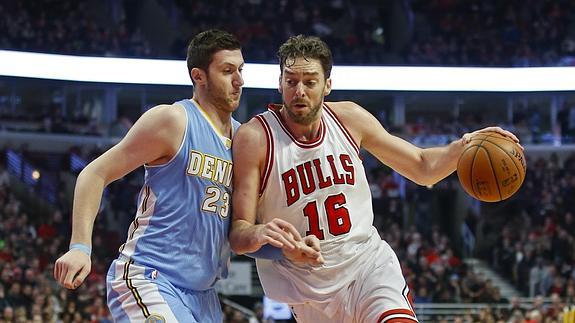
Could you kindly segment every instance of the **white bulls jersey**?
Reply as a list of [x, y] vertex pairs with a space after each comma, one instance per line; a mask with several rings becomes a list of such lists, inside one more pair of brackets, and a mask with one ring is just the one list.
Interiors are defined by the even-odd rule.
[[258, 204], [257, 223], [266, 223], [277, 217], [292, 223], [302, 236], [314, 233], [320, 240], [325, 264], [320, 267], [302, 267], [287, 261], [256, 260], [259, 276], [267, 296], [289, 304], [299, 304], [310, 301], [320, 305], [322, 311], [337, 305], [346, 292], [342, 290], [353, 281], [364, 266], [370, 262], [370, 252], [382, 242], [374, 226], [371, 194], [357, 144], [330, 108], [324, 104], [318, 139], [312, 142], [300, 142], [290, 133], [278, 111], [271, 110], [256, 116], [265, 130], [267, 138], [267, 158], [261, 183], [261, 194]]

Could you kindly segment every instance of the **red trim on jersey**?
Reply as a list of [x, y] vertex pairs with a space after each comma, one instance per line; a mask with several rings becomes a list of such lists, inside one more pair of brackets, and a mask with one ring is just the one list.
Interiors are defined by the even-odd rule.
[[[413, 299], [410, 291], [406, 283], [402, 292], [402, 294], [407, 302], [412, 312], [415, 312], [413, 304]], [[404, 292], [407, 290], [407, 293]]]
[[283, 105], [279, 104], [271, 103], [270, 102], [267, 106], [268, 111], [277, 111], [281, 110], [281, 109]]
[[[392, 318], [384, 322], [387, 323], [409, 323], [413, 322], [418, 323], [418, 321], [412, 318], [400, 317], [402, 318]], [[381, 323], [383, 323], [383, 321], [378, 321]]]
[[345, 126], [334, 112], [328, 106], [325, 102], [324, 104], [324, 108], [325, 107], [324, 111], [327, 111], [329, 115], [333, 118], [335, 122], [340, 128], [344, 134], [345, 136], [354, 148], [359, 155], [359, 150], [360, 150], [358, 145], [353, 139], [353, 138], [350, 133]]
[[260, 183], [260, 189], [259, 194], [262, 194], [267, 184], [270, 175], [274, 160], [274, 144], [271, 131], [269, 125], [263, 116], [258, 115], [254, 118], [260, 122], [264, 130], [266, 137], [267, 141], [266, 154], [264, 166], [264, 172], [262, 175], [262, 179]]
[[270, 109], [271, 114], [275, 117], [280, 125], [284, 131], [292, 140], [296, 145], [302, 148], [314, 148], [320, 145], [323, 141], [325, 137], [326, 132], [326, 128], [322, 117], [320, 124], [319, 132], [320, 134], [318, 138], [312, 141], [305, 142], [299, 141], [287, 126], [285, 123], [285, 121], [279, 112], [279, 110]]
[[[393, 309], [385, 312], [381, 314], [377, 322], [379, 323], [402, 322], [418, 322], [418, 321], [415, 316], [415, 315], [411, 310], [407, 309]], [[387, 320], [384, 320], [388, 317], [392, 315], [396, 315], [399, 314], [410, 316], [409, 318], [407, 317], [403, 317], [391, 318]]]

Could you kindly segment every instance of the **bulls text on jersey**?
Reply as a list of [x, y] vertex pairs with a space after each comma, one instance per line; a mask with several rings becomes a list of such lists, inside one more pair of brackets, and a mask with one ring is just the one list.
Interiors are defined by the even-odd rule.
[[287, 206], [290, 206], [300, 198], [301, 194], [308, 195], [319, 189], [323, 189], [335, 185], [340, 185], [345, 184], [353, 186], [355, 183], [355, 172], [353, 163], [351, 157], [346, 154], [340, 154], [338, 158], [328, 154], [324, 159], [317, 158], [300, 164], [282, 173], [281, 177], [283, 181], [285, 190]]

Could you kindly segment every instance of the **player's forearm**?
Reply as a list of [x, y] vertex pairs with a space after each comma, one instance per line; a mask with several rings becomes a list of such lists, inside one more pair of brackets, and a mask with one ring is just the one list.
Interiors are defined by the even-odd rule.
[[92, 237], [93, 225], [98, 212], [105, 183], [104, 179], [93, 172], [88, 167], [79, 174], [75, 188], [73, 206], [72, 229], [71, 244], [76, 243], [81, 243], [90, 246]]
[[262, 244], [258, 242], [257, 235], [256, 233], [258, 225], [250, 223], [248, 221], [241, 219], [236, 219], [238, 220], [233, 220], [229, 238], [231, 249], [237, 254], [253, 253], [254, 252], [261, 248]]
[[455, 171], [457, 166], [458, 160], [464, 148], [464, 146], [461, 139], [453, 142], [446, 146], [429, 148], [422, 150], [422, 158], [424, 167], [421, 173], [420, 185], [432, 185], [440, 181]]

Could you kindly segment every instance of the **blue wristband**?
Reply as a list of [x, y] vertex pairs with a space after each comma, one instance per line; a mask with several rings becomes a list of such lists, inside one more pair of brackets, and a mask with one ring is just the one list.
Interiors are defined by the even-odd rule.
[[80, 243], [75, 243], [70, 245], [69, 250], [76, 249], [81, 251], [89, 256], [91, 256], [91, 248], [88, 246], [84, 244]]
[[265, 244], [265, 245], [255, 252], [246, 254], [248, 256], [252, 258], [264, 259], [273, 260], [281, 260], [285, 259], [282, 249], [280, 248], [275, 247], [269, 244]]

